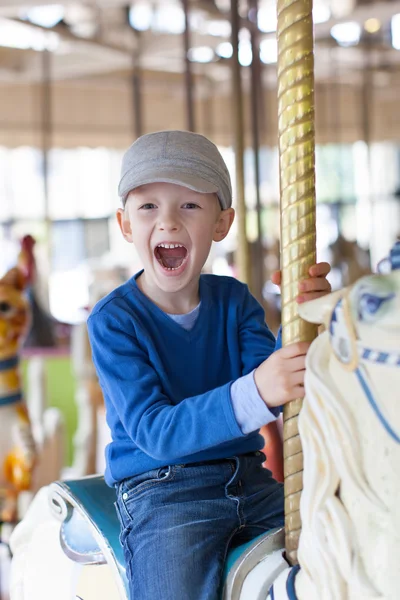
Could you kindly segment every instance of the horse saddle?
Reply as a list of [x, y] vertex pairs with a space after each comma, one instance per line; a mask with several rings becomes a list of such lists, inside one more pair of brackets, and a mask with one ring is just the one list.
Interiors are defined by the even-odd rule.
[[[114, 505], [115, 499], [115, 491], [106, 485], [103, 477], [95, 475], [71, 481], [56, 482], [50, 485], [50, 504], [54, 515], [61, 521], [60, 534], [60, 544], [65, 554], [73, 561], [85, 565], [95, 565], [108, 564], [117, 582], [121, 599], [125, 600], [129, 597], [123, 552], [119, 539], [120, 526]], [[229, 554], [226, 562], [224, 576], [224, 600], [239, 600], [241, 589], [246, 576], [268, 556], [275, 561], [272, 569], [273, 573], [270, 584], [264, 582], [264, 586], [272, 584], [273, 578], [288, 565], [282, 557], [282, 548], [284, 544], [284, 533], [282, 528], [276, 529], [234, 549]]]

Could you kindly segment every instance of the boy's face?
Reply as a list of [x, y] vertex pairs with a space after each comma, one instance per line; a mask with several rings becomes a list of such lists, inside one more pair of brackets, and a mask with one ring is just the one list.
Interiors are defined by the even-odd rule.
[[198, 277], [209, 253], [212, 241], [221, 241], [228, 233], [234, 217], [234, 209], [221, 210], [217, 195], [196, 192], [182, 186], [169, 183], [153, 183], [141, 186], [130, 193], [125, 208], [117, 210], [117, 218], [124, 238], [135, 245], [144, 267], [146, 283], [165, 292], [173, 292], [182, 291]]

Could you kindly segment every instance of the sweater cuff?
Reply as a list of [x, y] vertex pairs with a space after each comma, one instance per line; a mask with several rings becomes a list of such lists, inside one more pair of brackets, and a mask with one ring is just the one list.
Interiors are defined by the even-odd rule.
[[233, 382], [230, 389], [231, 401], [236, 420], [243, 434], [248, 434], [257, 430], [261, 427], [275, 420], [279, 415], [280, 410], [279, 407], [269, 409], [262, 399], [257, 389], [254, 379], [254, 370], [250, 373], [240, 378]]

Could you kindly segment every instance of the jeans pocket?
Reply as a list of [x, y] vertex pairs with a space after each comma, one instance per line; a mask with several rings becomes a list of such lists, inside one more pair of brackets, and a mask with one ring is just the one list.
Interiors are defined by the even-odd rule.
[[143, 473], [132, 477], [122, 482], [119, 488], [119, 497], [125, 505], [127, 501], [131, 500], [140, 494], [161, 484], [172, 480], [175, 475], [176, 468], [173, 466], [166, 466]]

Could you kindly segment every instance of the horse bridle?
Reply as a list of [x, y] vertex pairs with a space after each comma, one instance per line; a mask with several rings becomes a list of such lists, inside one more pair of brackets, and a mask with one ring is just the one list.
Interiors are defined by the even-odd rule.
[[346, 328], [347, 338], [351, 349], [349, 362], [345, 362], [335, 351], [335, 355], [342, 365], [344, 369], [355, 374], [364, 393], [372, 409], [386, 431], [395, 442], [400, 444], [400, 436], [392, 427], [380, 408], [366, 376], [366, 371], [364, 366], [359, 362], [364, 361], [374, 364], [385, 365], [389, 367], [400, 367], [400, 354], [397, 352], [384, 352], [363, 346], [358, 336], [353, 322], [351, 318], [349, 295], [349, 290], [345, 290], [345, 293], [335, 306], [331, 315], [331, 321], [334, 314], [340, 306], [343, 314]]

